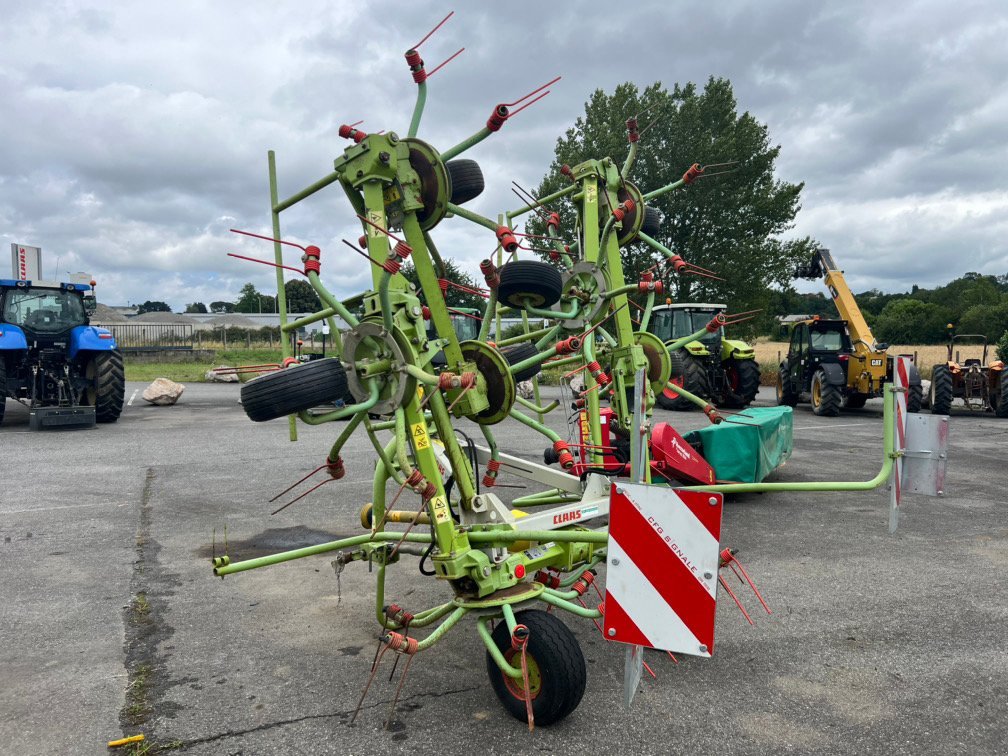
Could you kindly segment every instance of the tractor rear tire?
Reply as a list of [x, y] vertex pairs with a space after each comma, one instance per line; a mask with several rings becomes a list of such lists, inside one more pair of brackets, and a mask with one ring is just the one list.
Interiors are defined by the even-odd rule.
[[919, 413], [923, 403], [923, 392], [921, 384], [909, 384], [907, 394], [907, 413]]
[[0, 426], [3, 423], [7, 393], [6, 376], [6, 366], [4, 358], [0, 353]]
[[88, 362], [84, 373], [93, 384], [85, 390], [84, 400], [86, 404], [95, 408], [96, 421], [100, 423], [109, 423], [116, 422], [122, 412], [125, 389], [124, 365], [121, 353], [117, 349], [94, 354]]
[[951, 407], [954, 396], [952, 376], [947, 365], [935, 365], [932, 372], [931, 387], [931, 414], [947, 415], [951, 412]]
[[787, 367], [781, 367], [778, 371], [776, 386], [776, 397], [778, 405], [785, 406], [795, 407], [799, 400], [799, 395], [795, 393], [785, 390], [785, 378], [787, 374]]
[[812, 403], [812, 409], [814, 414], [825, 417], [836, 417], [839, 413], [843, 398], [840, 388], [829, 383], [825, 371], [819, 368], [813, 376], [811, 385]]
[[[1000, 418], [1008, 418], [1008, 381], [1003, 370], [999, 374], [999, 379], [998, 384], [994, 389], [993, 394], [996, 399], [996, 404], [994, 408], [995, 415]], [[0, 409], [0, 419], [2, 419], [2, 409]]]
[[451, 189], [450, 194], [450, 200], [452, 204], [461, 205], [479, 196], [485, 188], [484, 178], [481, 169], [476, 161], [469, 159], [455, 159], [445, 163]]
[[[514, 365], [540, 353], [533, 344], [528, 342], [524, 342], [502, 348], [500, 351], [507, 361], [509, 365]], [[530, 380], [538, 375], [541, 371], [541, 362], [521, 371], [514, 376], [515, 383]]]
[[[531, 703], [535, 725], [548, 726], [560, 721], [576, 709], [584, 695], [586, 684], [586, 663], [577, 639], [569, 628], [555, 615], [539, 610], [527, 610], [516, 613], [516, 621], [529, 629], [526, 654], [532, 695]], [[523, 680], [504, 675], [488, 651], [486, 662], [489, 679], [494, 691], [506, 710], [517, 720], [527, 723], [527, 715]], [[507, 624], [503, 621], [498, 623], [492, 634], [493, 642], [513, 667], [521, 667], [521, 652], [513, 650]]]
[[524, 309], [526, 299], [533, 307], [542, 309], [549, 308], [560, 299], [563, 287], [562, 275], [558, 269], [547, 263], [529, 260], [509, 262], [500, 268], [498, 294], [499, 300], [517, 309]]
[[655, 238], [661, 230], [662, 213], [654, 207], [645, 206], [644, 217], [640, 231], [651, 238]]
[[347, 395], [347, 379], [345, 371], [339, 359], [325, 358], [260, 376], [242, 385], [241, 390], [241, 401], [246, 414], [252, 421], [259, 422], [271, 420], [308, 410], [321, 404], [343, 398]]
[[[710, 395], [710, 389], [707, 375], [701, 364], [684, 349], [680, 349], [669, 353], [672, 367], [670, 382], [683, 388], [701, 398], [708, 399]], [[657, 394], [656, 399], [660, 407], [669, 410], [685, 411], [697, 408], [694, 403], [677, 394], [671, 388], [667, 387]]]
[[760, 384], [760, 369], [755, 360], [737, 360], [731, 359], [725, 362], [725, 374], [727, 390], [723, 404], [726, 408], [739, 409], [745, 408], [754, 400], [758, 393]]
[[844, 409], [859, 409], [864, 407], [868, 398], [867, 394], [857, 393], [850, 393], [844, 398], [843, 405]]

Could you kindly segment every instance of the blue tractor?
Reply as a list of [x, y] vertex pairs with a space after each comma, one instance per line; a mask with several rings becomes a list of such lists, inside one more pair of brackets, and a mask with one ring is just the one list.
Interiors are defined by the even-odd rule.
[[6, 397], [18, 400], [30, 408], [30, 428], [84, 427], [116, 421], [122, 411], [125, 386], [123, 360], [111, 331], [88, 324], [95, 309], [94, 284], [45, 282], [24, 280], [0, 279], [0, 424], [3, 420]]

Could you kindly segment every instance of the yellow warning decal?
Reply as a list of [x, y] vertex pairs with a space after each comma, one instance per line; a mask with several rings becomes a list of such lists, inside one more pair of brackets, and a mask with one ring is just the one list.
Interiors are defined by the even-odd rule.
[[413, 442], [416, 450], [428, 449], [430, 445], [429, 437], [427, 431], [426, 424], [423, 422], [418, 422], [411, 426]]
[[592, 203], [597, 201], [597, 188], [593, 185], [589, 185], [585, 187], [585, 202]]
[[434, 514], [434, 518], [437, 523], [447, 522], [450, 518], [449, 509], [445, 497], [438, 495], [432, 501], [432, 509]]
[[[369, 236], [376, 237], [381, 237], [383, 235], [379, 228], [384, 228], [384, 219], [383, 214], [375, 211], [369, 211], [368, 214], [369, 220], [375, 225], [368, 225], [367, 232]], [[378, 225], [378, 229], [374, 227]]]
[[390, 185], [384, 192], [384, 198], [385, 204], [391, 204], [400, 199], [402, 196], [395, 185]]

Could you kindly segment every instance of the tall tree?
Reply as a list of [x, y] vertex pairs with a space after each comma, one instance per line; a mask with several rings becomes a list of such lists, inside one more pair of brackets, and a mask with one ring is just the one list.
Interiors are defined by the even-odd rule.
[[308, 282], [298, 279], [291, 279], [284, 284], [288, 312], [297, 313], [306, 313], [315, 312], [322, 309], [318, 295]]
[[194, 302], [186, 305], [185, 312], [188, 313], [202, 313], [204, 314], [208, 312], [207, 306], [202, 302]]
[[273, 297], [260, 293], [250, 281], [244, 285], [240, 291], [239, 296], [234, 308], [235, 312], [246, 313], [272, 312], [274, 308], [274, 304]]
[[150, 312], [172, 312], [171, 308], [167, 303], [160, 301], [152, 301], [148, 300], [138, 306], [138, 314], [142, 314]]
[[210, 313], [230, 313], [235, 311], [235, 303], [224, 301], [213, 301], [210, 305]]
[[[596, 90], [585, 105], [585, 114], [557, 140], [554, 163], [535, 191], [538, 197], [554, 192], [568, 183], [559, 171], [564, 164], [573, 166], [587, 159], [609, 157], [621, 166], [628, 152], [625, 119], [639, 113], [640, 129], [654, 122], [640, 137], [637, 158], [629, 177], [644, 193], [677, 181], [693, 163], [708, 164], [736, 161], [725, 174], [704, 177], [649, 202], [664, 215], [657, 240], [690, 262], [717, 272], [725, 281], [678, 276], [662, 267], [666, 288], [678, 301], [721, 300], [737, 311], [767, 306], [770, 285], [791, 288], [791, 274], [798, 262], [805, 262], [817, 244], [810, 238], [783, 241], [779, 236], [791, 228], [799, 208], [802, 185], [776, 179], [773, 167], [781, 149], [771, 144], [767, 128], [747, 112], [740, 114], [729, 80], [711, 77], [701, 93], [692, 82], [667, 91], [659, 81], [640, 92], [632, 82], [619, 85], [611, 94]], [[663, 257], [639, 241], [621, 250], [626, 276], [631, 281]], [[556, 203], [564, 220], [560, 234], [575, 239], [575, 215], [569, 202]], [[544, 233], [541, 217], [527, 223], [531, 233]]]

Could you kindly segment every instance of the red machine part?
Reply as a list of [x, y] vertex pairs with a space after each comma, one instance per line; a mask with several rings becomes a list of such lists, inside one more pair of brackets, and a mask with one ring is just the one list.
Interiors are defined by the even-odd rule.
[[[670, 424], [662, 422], [655, 425], [650, 440], [651, 471], [659, 478], [690, 484], [705, 485], [715, 483], [715, 475], [712, 467]], [[600, 445], [594, 445], [591, 438], [587, 412], [583, 410], [579, 413], [578, 431], [579, 439], [577, 446], [578, 460], [569, 470], [572, 474], [580, 476], [592, 468], [603, 468], [608, 471], [621, 471], [624, 475], [629, 475], [629, 465], [618, 460], [614, 454], [616, 450], [610, 430], [611, 419], [615, 412], [610, 408], [600, 409]], [[590, 460], [593, 451], [601, 452], [602, 464], [594, 464]]]

